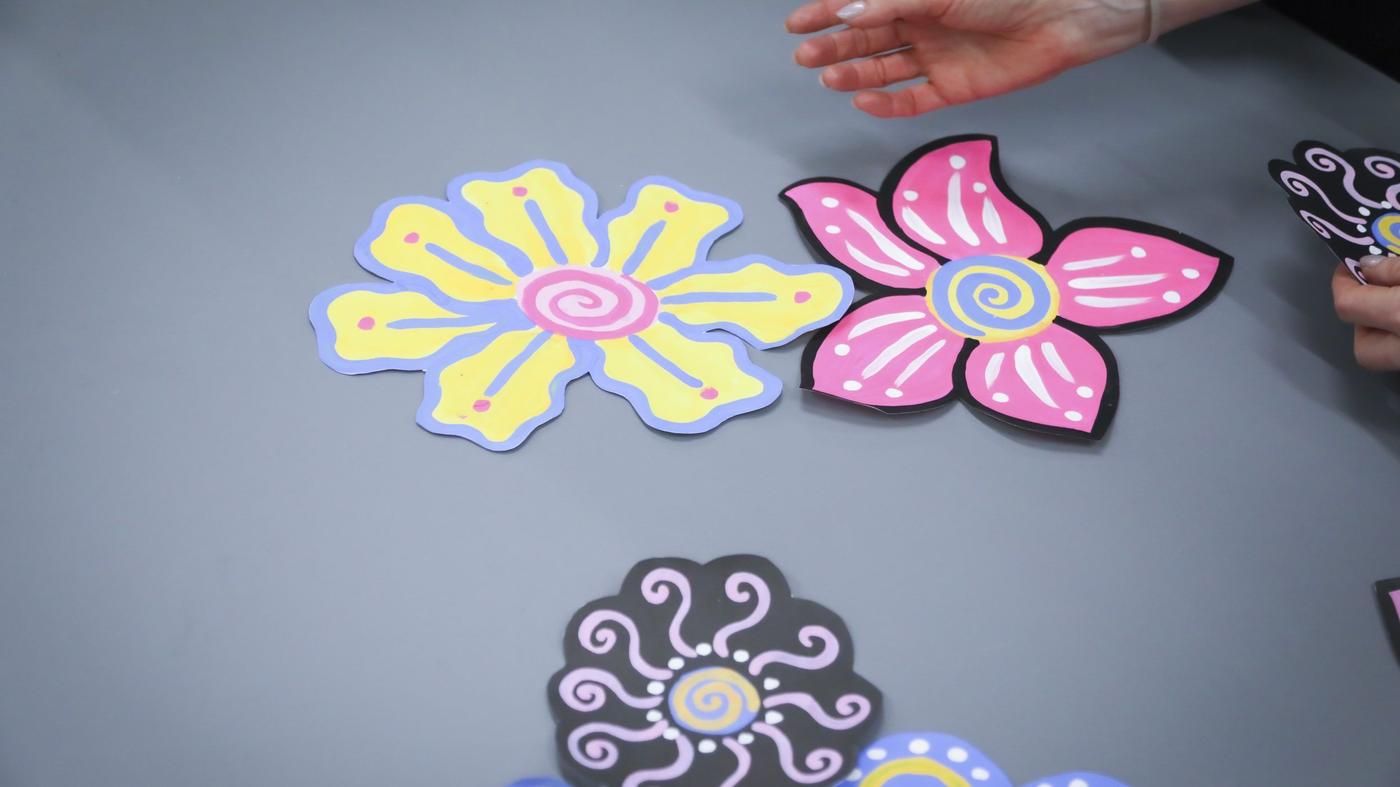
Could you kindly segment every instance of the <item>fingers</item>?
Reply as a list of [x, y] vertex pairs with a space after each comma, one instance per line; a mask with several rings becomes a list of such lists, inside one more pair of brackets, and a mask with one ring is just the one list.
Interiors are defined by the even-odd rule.
[[849, 60], [878, 54], [899, 48], [902, 44], [893, 25], [868, 29], [848, 29], [804, 41], [798, 47], [795, 54], [797, 64], [810, 68], [820, 67]]
[[950, 105], [933, 83], [925, 82], [918, 85], [896, 91], [879, 91], [869, 90], [858, 93], [853, 99], [853, 105], [858, 109], [876, 117], [883, 118], [910, 117], [932, 111]]
[[842, 63], [830, 66], [822, 72], [821, 81], [826, 87], [840, 91], [853, 91], [881, 87], [915, 78], [920, 75], [920, 67], [915, 57], [910, 52], [897, 52], [892, 54], [861, 61]]
[[[1339, 266], [1332, 279], [1334, 306], [1339, 317], [1346, 322], [1359, 326], [1379, 329], [1393, 333], [1400, 333], [1400, 287], [1375, 284], [1363, 285], [1355, 281], [1343, 267]], [[1369, 281], [1373, 281], [1368, 267], [1366, 274]]]
[[1389, 256], [1385, 257], [1374, 256], [1364, 258], [1360, 260], [1362, 272], [1368, 283], [1385, 286], [1400, 286], [1400, 257]]
[[1392, 333], [1372, 328], [1358, 326], [1355, 331], [1354, 352], [1358, 364], [1364, 368], [1374, 371], [1400, 371], [1400, 337]]
[[859, 28], [870, 28], [888, 25], [897, 19], [936, 19], [944, 13], [954, 0], [813, 0], [792, 12], [787, 19], [787, 28], [790, 32], [800, 34], [816, 32], [842, 23]]

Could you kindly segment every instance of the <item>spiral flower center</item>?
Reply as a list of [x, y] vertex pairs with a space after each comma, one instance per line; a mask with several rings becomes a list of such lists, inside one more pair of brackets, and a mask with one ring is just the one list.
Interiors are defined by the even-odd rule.
[[564, 266], [538, 272], [521, 281], [517, 291], [517, 299], [526, 316], [539, 326], [551, 332], [575, 338], [594, 339], [618, 338], [635, 333], [652, 324], [657, 314], [658, 298], [649, 287], [627, 276], [610, 271], [574, 266]]
[[760, 709], [760, 696], [753, 684], [737, 671], [723, 667], [709, 667], [695, 670], [684, 675], [673, 685], [669, 697], [669, 705], [672, 718], [677, 725], [693, 732], [705, 735], [720, 736], [740, 732], [756, 719]]
[[1400, 254], [1400, 213], [1393, 212], [1380, 215], [1371, 224], [1371, 234], [1382, 248], [1396, 254]]
[[931, 311], [951, 330], [966, 337], [986, 342], [1006, 342], [1038, 333], [1050, 324], [1058, 313], [1060, 295], [1058, 288], [1042, 265], [1023, 258], [999, 255], [984, 255], [957, 259], [943, 264], [933, 273], [928, 286], [928, 301]]

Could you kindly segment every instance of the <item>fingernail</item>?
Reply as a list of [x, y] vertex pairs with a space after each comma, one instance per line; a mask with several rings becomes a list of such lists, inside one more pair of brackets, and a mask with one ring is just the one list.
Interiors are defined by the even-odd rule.
[[850, 20], [866, 12], [867, 8], [867, 3], [862, 0], [856, 0], [856, 2], [852, 2], [844, 6], [835, 13], [841, 20]]
[[1368, 268], [1379, 264], [1385, 261], [1388, 257], [1384, 255], [1368, 255], [1358, 260], [1358, 266], [1362, 268]]

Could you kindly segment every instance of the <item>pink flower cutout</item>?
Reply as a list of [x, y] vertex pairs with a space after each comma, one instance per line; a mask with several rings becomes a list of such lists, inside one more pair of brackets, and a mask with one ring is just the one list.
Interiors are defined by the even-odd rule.
[[889, 413], [923, 411], [957, 398], [1012, 424], [1047, 433], [1099, 439], [1105, 433], [1118, 403], [1117, 363], [1099, 333], [1137, 328], [1180, 317], [1203, 305], [1225, 285], [1233, 258], [1184, 234], [1150, 224], [1120, 219], [1080, 219], [1055, 230], [1007, 187], [999, 169], [994, 136], [964, 136], [938, 140], [911, 153], [892, 170], [879, 193], [852, 182], [821, 177], [797, 182], [782, 192], [808, 242], [828, 262], [845, 269], [875, 294], [856, 304], [838, 323], [815, 336], [804, 354], [802, 387]]

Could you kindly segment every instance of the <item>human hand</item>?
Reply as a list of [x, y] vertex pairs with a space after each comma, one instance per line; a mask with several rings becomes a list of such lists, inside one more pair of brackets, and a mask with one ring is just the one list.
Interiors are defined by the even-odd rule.
[[1338, 266], [1332, 281], [1335, 308], [1341, 319], [1355, 326], [1354, 354], [1361, 367], [1377, 371], [1400, 371], [1400, 257], [1369, 257], [1362, 260], [1362, 271], [1368, 281], [1368, 285], [1360, 285], [1344, 266]]
[[[1042, 82], [1068, 69], [1121, 52], [1159, 33], [1211, 14], [1246, 4], [1249, 0], [813, 0], [794, 11], [787, 19], [788, 31], [800, 34], [815, 33], [845, 22], [850, 27], [804, 41], [794, 54], [798, 65], [822, 69], [821, 82], [835, 91], [858, 91], [853, 100], [855, 107], [877, 117], [913, 116], [951, 105], [983, 99]], [[887, 92], [877, 89], [912, 79], [925, 80], [914, 86]]]

